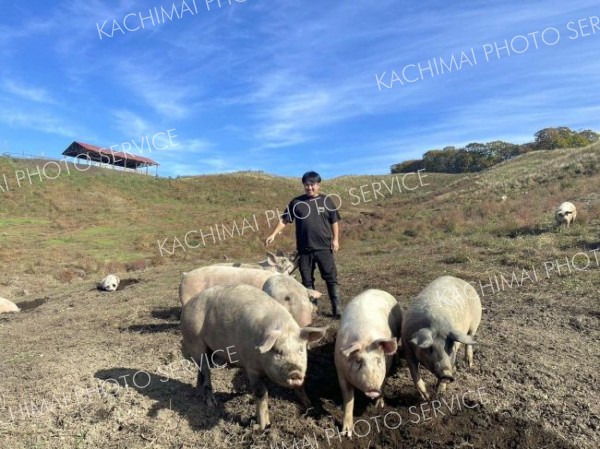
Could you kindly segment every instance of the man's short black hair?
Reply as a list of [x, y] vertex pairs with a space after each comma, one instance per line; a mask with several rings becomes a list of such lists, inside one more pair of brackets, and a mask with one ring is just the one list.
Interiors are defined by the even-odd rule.
[[317, 172], [313, 171], [309, 171], [304, 174], [302, 178], [302, 183], [305, 184], [310, 184], [319, 183], [321, 182], [321, 178], [319, 174]]

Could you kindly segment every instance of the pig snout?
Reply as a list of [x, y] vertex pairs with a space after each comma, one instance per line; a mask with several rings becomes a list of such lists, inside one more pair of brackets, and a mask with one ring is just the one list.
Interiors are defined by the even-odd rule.
[[453, 377], [452, 373], [444, 373], [439, 377], [439, 381], [442, 383], [449, 383], [454, 382], [455, 378]]
[[370, 389], [366, 391], [365, 390], [365, 394], [368, 398], [372, 399], [375, 399], [379, 397], [381, 394], [381, 390], [375, 389]]
[[304, 382], [304, 375], [299, 371], [292, 371], [288, 376], [287, 382], [290, 387], [294, 388], [298, 388], [302, 386]]

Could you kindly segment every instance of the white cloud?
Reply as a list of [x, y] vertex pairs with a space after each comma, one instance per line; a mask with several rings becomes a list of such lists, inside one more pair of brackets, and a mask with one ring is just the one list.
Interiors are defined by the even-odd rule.
[[85, 135], [81, 128], [77, 125], [69, 123], [66, 121], [56, 117], [56, 115], [42, 112], [10, 110], [0, 108], [0, 122], [13, 127], [28, 129], [36, 131], [43, 132], [65, 136], [71, 139], [76, 135]]
[[3, 89], [9, 93], [33, 102], [49, 104], [57, 104], [56, 100], [43, 88], [26, 86], [15, 81], [6, 79], [3, 84]]
[[124, 136], [127, 139], [144, 136], [151, 132], [157, 132], [147, 121], [135, 113], [125, 109], [120, 109], [118, 110], [113, 110], [112, 114], [116, 121], [116, 127]]
[[[10, 8], [23, 19], [0, 28], [0, 52], [4, 57], [0, 75], [8, 78], [0, 87], [12, 104], [0, 117], [1, 124], [72, 136], [87, 124], [96, 134], [123, 142], [175, 128], [179, 145], [153, 154], [163, 165], [195, 171], [257, 168], [272, 172], [294, 169], [292, 154], [312, 155], [321, 147], [324, 169], [358, 171], [401, 161], [403, 156], [443, 146], [486, 140], [522, 138], [542, 127], [556, 125], [593, 128], [594, 102], [597, 35], [570, 41], [564, 35], [559, 45], [493, 61], [408, 85], [378, 91], [374, 75], [438, 57], [447, 57], [472, 47], [553, 26], [564, 28], [566, 22], [591, 15], [598, 1], [540, 0], [495, 2], [472, 0], [468, 8], [439, 1], [401, 5], [398, 0], [360, 1], [328, 4], [282, 0], [275, 2], [247, 2], [234, 8], [229, 7], [111, 39], [98, 39], [95, 22], [123, 18], [126, 14], [147, 11], [149, 5], [141, 0], [90, 1], [62, 0], [44, 10], [34, 4]], [[48, 73], [19, 76], [24, 59], [38, 56], [48, 67]]]

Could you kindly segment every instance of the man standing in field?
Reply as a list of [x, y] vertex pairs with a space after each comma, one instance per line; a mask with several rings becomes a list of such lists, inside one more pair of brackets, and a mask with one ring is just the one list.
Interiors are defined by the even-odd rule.
[[266, 246], [272, 243], [276, 235], [280, 233], [287, 224], [296, 221], [296, 240], [299, 262], [299, 268], [303, 285], [308, 288], [314, 289], [314, 274], [315, 266], [318, 266], [322, 278], [326, 283], [334, 317], [339, 318], [342, 311], [339, 296], [339, 289], [337, 281], [337, 270], [333, 253], [339, 250], [339, 224], [340, 216], [337, 210], [338, 208], [331, 199], [319, 193], [321, 178], [319, 174], [313, 171], [309, 171], [304, 174], [302, 178], [305, 194], [291, 200], [271, 235], [266, 240]]

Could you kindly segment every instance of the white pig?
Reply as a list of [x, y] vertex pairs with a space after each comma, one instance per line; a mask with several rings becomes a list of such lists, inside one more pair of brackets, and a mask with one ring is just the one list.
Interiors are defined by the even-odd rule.
[[397, 348], [397, 339], [400, 335], [401, 310], [396, 299], [390, 294], [381, 290], [371, 289], [363, 292], [351, 300], [342, 314], [335, 345], [334, 358], [344, 405], [344, 416], [342, 433], [352, 436], [353, 420], [354, 388], [361, 390], [371, 399], [378, 398], [378, 405], [382, 407], [381, 388]]
[[[305, 379], [307, 364], [307, 343], [317, 341], [325, 335], [326, 328], [300, 327], [286, 309], [258, 288], [247, 285], [219, 285], [205, 290], [187, 302], [182, 311], [181, 321], [184, 349], [196, 360], [202, 360], [204, 354], [220, 351], [224, 352], [226, 348], [235, 348], [235, 360], [222, 360], [230, 365], [244, 368], [257, 401], [257, 421], [262, 431], [270, 422], [268, 411], [268, 393], [262, 378], [266, 377], [277, 384], [285, 387], [298, 389], [297, 393], [305, 406], [310, 405], [302, 387]], [[208, 406], [215, 406], [216, 402], [213, 393], [208, 364], [203, 364], [198, 372], [197, 387]]]
[[110, 274], [106, 278], [105, 277], [97, 287], [101, 290], [107, 291], [109, 292], [116, 291], [120, 283], [120, 279], [118, 276]]
[[19, 312], [20, 310], [14, 303], [6, 299], [0, 297], [0, 314], [4, 313]]
[[566, 227], [569, 228], [570, 224], [573, 223], [577, 215], [577, 211], [575, 205], [570, 202], [563, 202], [557, 209], [555, 213], [555, 219], [558, 227], [562, 225], [562, 224], [566, 224]]
[[280, 252], [276, 254], [267, 251], [267, 257], [265, 260], [255, 263], [218, 263], [211, 266], [228, 266], [240, 268], [252, 268], [261, 269], [284, 274], [290, 274], [298, 268], [298, 260], [297, 255], [293, 254], [289, 257]]
[[473, 362], [473, 346], [476, 342], [473, 338], [480, 323], [482, 310], [479, 296], [470, 284], [460, 279], [450, 276], [442, 276], [429, 284], [412, 302], [403, 316], [402, 327], [402, 344], [409, 369], [414, 383], [424, 400], [430, 399], [426, 387], [419, 373], [419, 363], [431, 371], [438, 379], [436, 393], [444, 392], [447, 383], [454, 381], [453, 373], [456, 355], [461, 343], [465, 344], [465, 360], [470, 368]]
[[196, 269], [187, 273], [183, 273], [179, 290], [181, 304], [184, 306], [190, 298], [203, 290], [216, 285], [235, 284], [243, 284], [252, 285], [264, 291], [285, 307], [297, 321], [300, 326], [306, 326], [312, 322], [312, 315], [315, 308], [311, 302], [311, 298], [318, 298], [322, 295], [314, 290], [306, 288], [292, 277], [260, 269], [251, 269], [222, 266], [210, 266]]

